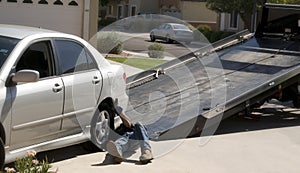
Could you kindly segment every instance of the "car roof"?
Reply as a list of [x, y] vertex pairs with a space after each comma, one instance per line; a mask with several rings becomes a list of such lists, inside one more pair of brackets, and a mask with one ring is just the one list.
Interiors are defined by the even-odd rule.
[[22, 39], [28, 36], [37, 34], [54, 33], [58, 33], [60, 32], [44, 29], [36, 27], [32, 27], [17, 25], [12, 25], [0, 24], [0, 35], [3, 36], [15, 38], [20, 39]]
[[181, 25], [186, 26], [184, 24], [176, 23], [168, 23], [166, 24], [175, 25]]

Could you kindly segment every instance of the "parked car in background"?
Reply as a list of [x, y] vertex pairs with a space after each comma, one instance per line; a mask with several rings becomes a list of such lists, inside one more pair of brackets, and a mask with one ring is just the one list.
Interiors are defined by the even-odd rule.
[[172, 43], [173, 41], [180, 42], [184, 42], [188, 44], [192, 42], [194, 38], [193, 37], [193, 31], [186, 26], [182, 24], [172, 23], [166, 23], [159, 26], [159, 27], [150, 31], [150, 40], [153, 42], [157, 39], [165, 40], [168, 43]]
[[117, 65], [112, 65], [104, 59], [102, 55], [88, 43], [79, 37], [67, 34], [37, 28], [9, 25], [0, 25], [0, 112], [0, 168], [4, 164], [12, 161], [25, 155], [27, 150], [33, 149], [37, 152], [76, 144], [91, 140], [96, 146], [100, 147], [106, 142], [114, 113], [113, 108], [115, 100], [119, 102], [119, 106], [125, 106], [127, 101], [127, 96], [125, 90], [126, 86], [126, 75], [122, 67]]

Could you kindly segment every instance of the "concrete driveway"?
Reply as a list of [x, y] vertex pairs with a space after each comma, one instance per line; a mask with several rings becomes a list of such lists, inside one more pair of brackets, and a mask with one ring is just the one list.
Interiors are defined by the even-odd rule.
[[[300, 113], [299, 109], [292, 109], [289, 104], [284, 106], [276, 102], [267, 104], [254, 113], [260, 115], [260, 120], [256, 121], [238, 118], [231, 118], [223, 121], [215, 135], [209, 138], [201, 137], [175, 141], [153, 142], [152, 143], [156, 157], [152, 162], [146, 165], [139, 164], [138, 159], [138, 153], [132, 158], [120, 164], [113, 164], [107, 156], [105, 152], [89, 153], [84, 150], [78, 145], [74, 146], [42, 153], [40, 156], [48, 155], [49, 160], [53, 160], [53, 169], [58, 168], [60, 173], [81, 173], [85, 172], [94, 173], [114, 173], [127, 172], [134, 173], [147, 172], [151, 173], [155, 172], [190, 173], [259, 173], [299, 173], [300, 167]], [[207, 143], [202, 144], [204, 139], [209, 139]]]

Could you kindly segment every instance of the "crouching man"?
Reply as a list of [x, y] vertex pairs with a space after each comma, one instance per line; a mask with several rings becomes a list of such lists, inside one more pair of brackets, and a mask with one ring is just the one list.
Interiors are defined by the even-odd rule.
[[140, 159], [141, 163], [145, 164], [149, 162], [153, 159], [151, 148], [149, 141], [148, 135], [145, 127], [140, 123], [131, 123], [130, 119], [124, 114], [122, 108], [120, 107], [116, 107], [116, 114], [121, 118], [122, 122], [122, 124], [116, 129], [116, 133], [119, 135], [116, 140], [113, 141], [111, 140], [107, 142], [106, 148], [109, 154], [113, 156], [116, 163], [120, 163], [123, 161], [123, 157], [124, 153], [130, 151], [134, 151], [139, 146], [141, 150], [141, 154]]

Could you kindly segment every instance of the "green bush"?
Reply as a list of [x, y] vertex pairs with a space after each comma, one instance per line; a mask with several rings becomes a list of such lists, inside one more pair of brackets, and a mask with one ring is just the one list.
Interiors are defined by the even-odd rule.
[[211, 32], [212, 30], [210, 26], [206, 25], [198, 25], [197, 28], [200, 32], [204, 34], [208, 32]]
[[163, 58], [164, 56], [165, 47], [162, 44], [158, 43], [154, 43], [148, 46], [148, 53], [149, 57], [154, 58]]
[[210, 37], [209, 41], [212, 43], [213, 43], [217, 41], [225, 38], [229, 36], [234, 34], [234, 32], [219, 31], [215, 32], [213, 32]]
[[[34, 150], [30, 150], [28, 151], [26, 156], [22, 158], [18, 158], [15, 163], [13, 168], [6, 167], [3, 173], [16, 173], [14, 172], [23, 173], [57, 173], [58, 171], [58, 169], [54, 170], [56, 171], [51, 171], [50, 169], [52, 166], [48, 163], [48, 159], [46, 157], [46, 159], [41, 161], [37, 160], [36, 156], [36, 152]], [[2, 172], [1, 170], [0, 172]]]
[[99, 32], [97, 36], [97, 41], [98, 45], [97, 48], [100, 53], [107, 53], [118, 54], [122, 53], [123, 49], [123, 43], [121, 39], [120, 35], [114, 32]]
[[[209, 40], [212, 33], [213, 32], [210, 26], [206, 25], [198, 25], [197, 28], [198, 29], [194, 31], [194, 36], [195, 40], [206, 42], [206, 39]], [[204, 36], [206, 38], [201, 38]]]
[[220, 31], [212, 31], [211, 27], [207, 25], [201, 25], [197, 26], [197, 31], [194, 32], [194, 36], [196, 40], [201, 41], [201, 40], [204, 41], [205, 43], [205, 40], [202, 40], [200, 32], [201, 33], [205, 36], [210, 43], [213, 43], [217, 41], [225, 38], [229, 36], [234, 34], [234, 32]]

